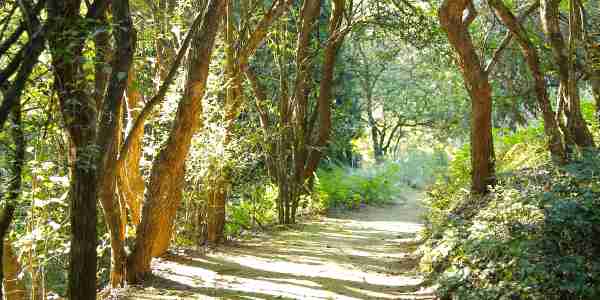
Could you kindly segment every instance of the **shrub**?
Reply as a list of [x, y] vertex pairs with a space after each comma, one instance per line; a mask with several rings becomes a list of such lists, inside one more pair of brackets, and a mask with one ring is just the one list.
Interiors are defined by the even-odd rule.
[[[422, 255], [421, 268], [426, 274], [429, 282], [438, 285], [437, 293], [443, 299], [598, 299], [600, 294], [600, 241], [595, 237], [600, 236], [600, 155], [596, 153], [587, 153], [567, 166], [557, 167], [548, 163], [547, 153], [538, 151], [544, 147], [542, 143], [531, 143], [531, 134], [537, 134], [538, 128], [529, 128], [516, 134], [497, 139], [504, 152], [499, 160], [499, 184], [491, 194], [482, 199], [471, 199], [464, 185], [450, 183], [438, 185], [430, 192], [428, 202], [430, 210], [427, 217], [427, 228], [422, 232], [425, 242], [420, 249]], [[468, 160], [457, 154], [458, 160], [451, 162], [451, 172], [462, 183], [469, 174], [461, 171]], [[520, 169], [514, 164], [513, 160], [520, 161]]]
[[275, 222], [277, 214], [275, 206], [277, 195], [277, 187], [271, 184], [261, 185], [249, 186], [247, 192], [242, 195], [242, 198], [237, 201], [228, 203], [227, 212], [227, 221], [225, 227], [226, 236], [238, 236], [245, 230], [252, 230], [257, 228], [261, 228], [266, 225]]
[[361, 204], [380, 204], [389, 202], [393, 200], [399, 189], [400, 177], [400, 170], [398, 165], [394, 163], [386, 163], [367, 169], [355, 169], [339, 166], [332, 166], [327, 169], [319, 169], [315, 181], [315, 193], [318, 199], [325, 208], [345, 208], [352, 209], [360, 207]]

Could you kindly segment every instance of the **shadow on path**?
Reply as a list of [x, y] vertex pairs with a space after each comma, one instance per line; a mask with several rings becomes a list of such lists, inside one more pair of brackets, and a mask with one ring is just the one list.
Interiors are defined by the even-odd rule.
[[128, 289], [122, 299], [433, 299], [431, 293], [420, 290], [421, 277], [414, 271], [418, 260], [411, 254], [417, 246], [413, 239], [416, 232], [422, 227], [419, 223], [421, 211], [418, 205], [420, 194], [410, 190], [405, 197], [408, 201], [379, 207], [368, 207], [355, 212], [343, 213], [306, 222], [296, 229], [272, 232], [234, 246], [225, 246], [206, 254], [190, 251], [185, 254], [166, 256], [153, 262], [154, 277], [143, 286]]

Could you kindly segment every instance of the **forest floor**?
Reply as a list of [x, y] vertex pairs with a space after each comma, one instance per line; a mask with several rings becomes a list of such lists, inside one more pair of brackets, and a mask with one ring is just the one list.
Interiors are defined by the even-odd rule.
[[141, 287], [133, 287], [126, 289], [120, 299], [365, 299], [434, 299], [431, 291], [420, 287], [421, 278], [416, 271], [417, 258], [412, 254], [417, 246], [414, 238], [421, 225], [420, 216], [422, 211], [418, 203], [423, 193], [408, 189], [395, 203], [378, 207], [372, 206], [355, 211], [336, 213], [329, 216], [310, 219], [290, 229], [276, 229], [253, 238], [228, 244], [215, 250], [199, 251], [184, 251], [153, 260], [153, 278]]

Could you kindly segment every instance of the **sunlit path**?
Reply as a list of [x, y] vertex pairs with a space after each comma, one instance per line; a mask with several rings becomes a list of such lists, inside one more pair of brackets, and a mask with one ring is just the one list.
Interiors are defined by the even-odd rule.
[[123, 299], [433, 299], [431, 293], [420, 288], [421, 277], [415, 272], [416, 260], [412, 253], [416, 247], [413, 237], [421, 227], [419, 220], [420, 211], [417, 202], [421, 194], [408, 190], [400, 201], [384, 207], [368, 207], [352, 213], [340, 213], [306, 222], [292, 230], [275, 231], [265, 236], [220, 248], [212, 253], [187, 252], [158, 259], [153, 264], [155, 277], [147, 282], [146, 286], [129, 289]]

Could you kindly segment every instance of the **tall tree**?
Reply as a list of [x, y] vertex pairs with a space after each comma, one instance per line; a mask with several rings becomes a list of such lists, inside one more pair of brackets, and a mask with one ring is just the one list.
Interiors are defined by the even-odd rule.
[[559, 0], [541, 0], [541, 17], [544, 32], [549, 42], [554, 62], [557, 67], [560, 84], [558, 98], [561, 103], [558, 105], [560, 114], [564, 112], [567, 120], [566, 130], [565, 134], [570, 136], [576, 145], [580, 147], [587, 147], [594, 146], [593, 139], [585, 121], [582, 116], [580, 105], [580, 96], [578, 84], [576, 48], [580, 45], [581, 37], [580, 26], [581, 18], [580, 11], [576, 8], [575, 1], [571, 0], [569, 5], [569, 9], [568, 44], [567, 46], [561, 30], [560, 21], [560, 17]]
[[122, 209], [123, 205], [115, 195], [118, 173], [119, 169], [114, 166], [114, 162], [118, 159], [124, 102], [123, 97], [128, 82], [127, 77], [132, 64], [135, 44], [134, 32], [128, 0], [112, 2], [111, 9], [114, 24], [115, 54], [112, 63], [112, 69], [106, 97], [103, 102], [97, 143], [100, 150], [98, 161], [98, 195], [103, 208], [104, 216], [111, 235], [111, 270], [110, 279], [112, 287], [118, 287], [124, 284], [126, 257], [124, 242], [125, 232]]
[[[22, 121], [22, 108], [20, 99], [18, 97], [12, 108], [11, 125], [10, 133], [15, 144], [15, 149], [11, 164], [11, 177], [8, 182], [8, 187], [6, 195], [0, 194], [0, 200], [3, 200], [3, 205], [0, 209], [0, 241], [3, 245], [8, 244], [10, 249], [10, 243], [4, 239], [12, 222], [17, 205], [17, 201], [21, 194], [22, 184], [22, 176], [23, 166], [25, 162], [25, 139]], [[3, 281], [4, 277], [4, 265], [3, 257], [10, 253], [5, 253], [6, 247], [3, 246], [0, 250], [0, 285]], [[2, 298], [2, 292], [0, 288], [0, 298]]]
[[187, 76], [184, 93], [179, 103], [175, 119], [167, 141], [153, 163], [149, 187], [142, 211], [142, 220], [138, 226], [135, 247], [128, 260], [128, 280], [132, 282], [140, 281], [151, 272], [150, 265], [152, 257], [167, 249], [164, 244], [157, 241], [169, 241], [176, 210], [182, 197], [182, 187], [184, 171], [184, 163], [188, 153], [192, 136], [200, 126], [200, 114], [202, 110], [202, 99], [205, 93], [209, 67], [216, 34], [223, 17], [225, 0], [210, 0], [207, 5], [202, 26], [193, 29], [194, 33], [188, 58]]
[[[344, 17], [346, 12], [346, 2], [335, 0], [331, 2], [331, 13], [328, 25], [328, 35], [323, 53], [323, 59], [320, 71], [320, 82], [315, 86], [310, 79], [316, 64], [311, 54], [311, 43], [321, 9], [321, 1], [305, 0], [300, 11], [298, 30], [296, 34], [296, 46], [293, 73], [288, 70], [288, 57], [283, 50], [275, 55], [279, 70], [278, 112], [279, 124], [277, 124], [279, 132], [278, 137], [274, 142], [268, 136], [264, 139], [271, 141], [266, 159], [273, 181], [279, 186], [277, 208], [281, 225], [294, 223], [300, 198], [306, 191], [306, 182], [311, 178], [319, 163], [328, 141], [331, 129], [331, 103], [334, 87], [333, 76], [338, 51], [351, 25], [343, 26]], [[276, 123], [269, 120], [268, 115], [264, 109], [265, 85], [260, 83], [257, 75], [250, 67], [244, 71], [251, 83], [260, 113], [263, 132], [270, 134], [269, 126]], [[315, 99], [315, 107], [310, 111], [310, 96], [317, 91], [318, 95]], [[295, 74], [293, 90], [289, 86], [290, 72]], [[286, 42], [286, 38], [279, 38], [278, 43]]]
[[96, 223], [97, 219], [96, 201], [97, 191], [97, 173], [95, 168], [97, 153], [96, 143], [97, 115], [95, 98], [87, 92], [81, 57], [87, 34], [91, 24], [104, 14], [108, 2], [99, 0], [89, 7], [86, 15], [81, 15], [81, 0], [48, 0], [48, 20], [51, 33], [49, 43], [55, 80], [55, 85], [65, 125], [70, 136], [75, 155], [72, 168], [73, 172], [70, 189], [71, 211], [71, 228], [72, 232], [70, 256], [68, 289], [71, 299], [96, 299], [96, 273], [89, 270], [96, 270], [97, 262], [97, 255], [96, 251], [97, 237]]
[[[282, 0], [274, 1], [271, 6], [264, 14], [248, 36], [243, 36], [246, 31], [242, 32], [242, 28], [246, 29], [251, 26], [248, 6], [240, 5], [240, 24], [235, 24], [234, 0], [227, 0], [227, 7], [225, 33], [226, 70], [225, 79], [228, 84], [224, 106], [225, 116], [225, 134], [222, 142], [225, 149], [231, 143], [234, 126], [243, 106], [243, 70], [247, 69], [250, 60], [258, 48], [264, 41], [273, 23], [286, 12], [293, 1], [289, 0]], [[211, 243], [219, 243], [223, 238], [223, 233], [225, 222], [225, 212], [228, 190], [231, 184], [230, 172], [226, 168], [220, 167], [215, 173], [214, 184], [212, 184], [208, 193], [207, 232], [207, 240]]]
[[469, 31], [469, 27], [477, 16], [472, 0], [444, 0], [439, 10], [439, 17], [442, 28], [446, 31], [450, 43], [458, 56], [458, 62], [465, 81], [465, 86], [470, 96], [472, 105], [471, 114], [471, 156], [472, 174], [471, 179], [472, 183], [471, 190], [476, 194], [484, 194], [489, 191], [488, 186], [493, 186], [496, 180], [495, 175], [491, 114], [492, 110], [492, 101], [491, 88], [488, 77], [488, 73], [483, 68], [478, 54], [473, 44]]

